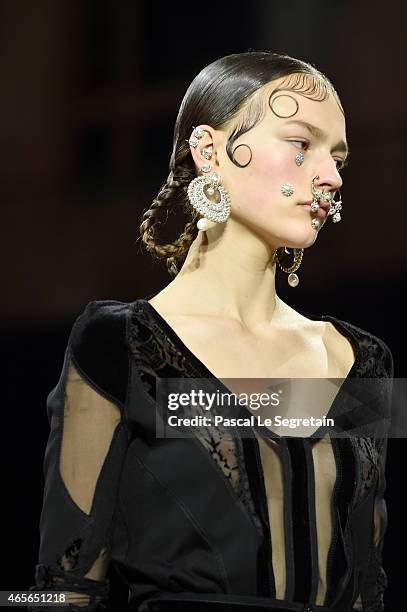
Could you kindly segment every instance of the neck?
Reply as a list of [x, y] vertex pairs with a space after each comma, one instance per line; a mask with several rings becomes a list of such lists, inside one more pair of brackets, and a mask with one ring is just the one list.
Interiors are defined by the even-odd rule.
[[276, 294], [275, 285], [275, 275], [274, 248], [233, 218], [229, 218], [226, 225], [217, 225], [206, 232], [200, 232], [190, 248], [186, 259], [178, 275], [161, 293], [167, 308], [173, 313], [232, 318], [250, 329], [276, 317], [283, 304]]

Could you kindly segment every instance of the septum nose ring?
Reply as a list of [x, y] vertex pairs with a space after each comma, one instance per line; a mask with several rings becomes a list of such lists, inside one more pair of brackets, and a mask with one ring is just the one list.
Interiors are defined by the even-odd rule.
[[313, 209], [311, 205], [311, 209], [315, 212], [317, 211], [319, 207], [318, 202], [319, 201], [323, 200], [330, 203], [330, 205], [332, 205], [333, 197], [331, 193], [329, 191], [319, 190], [316, 189], [314, 183], [315, 180], [319, 179], [319, 175], [313, 178], [312, 183], [312, 191], [314, 202], [315, 205]]
[[[322, 200], [329, 202], [330, 206], [328, 211], [328, 215], [332, 217], [333, 222], [336, 223], [341, 220], [341, 216], [340, 212], [342, 208], [342, 201], [339, 188], [337, 191], [339, 192], [339, 200], [337, 201], [334, 200], [334, 195], [328, 191], [318, 190], [315, 188], [314, 181], [320, 178], [317, 176], [313, 178], [311, 188], [312, 188], [313, 200], [311, 207], [312, 212], [317, 212], [320, 206], [318, 202]], [[318, 229], [320, 225], [319, 222], [317, 225], [317, 220], [313, 220], [312, 223], [314, 229]]]

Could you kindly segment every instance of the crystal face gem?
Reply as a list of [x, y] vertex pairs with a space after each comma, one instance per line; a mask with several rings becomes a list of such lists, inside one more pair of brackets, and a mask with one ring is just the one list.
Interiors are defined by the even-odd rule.
[[303, 153], [300, 152], [296, 154], [295, 158], [295, 162], [297, 166], [301, 166], [304, 161], [304, 157]]
[[333, 222], [336, 223], [340, 221], [341, 220], [341, 216], [339, 212], [338, 212], [333, 215]]
[[288, 197], [294, 194], [294, 190], [291, 184], [284, 184], [281, 188], [281, 193], [286, 196]]
[[321, 224], [319, 220], [317, 219], [312, 219], [311, 224], [313, 228], [314, 229], [318, 230], [320, 228]]
[[320, 207], [318, 203], [317, 202], [313, 202], [311, 205], [311, 210], [312, 212], [316, 212], [318, 211]]

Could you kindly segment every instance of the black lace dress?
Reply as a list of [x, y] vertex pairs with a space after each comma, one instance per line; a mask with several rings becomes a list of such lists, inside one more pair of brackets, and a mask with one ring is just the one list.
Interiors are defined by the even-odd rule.
[[[331, 435], [329, 428], [307, 437], [281, 436], [253, 427], [243, 436], [237, 427], [197, 427], [195, 436], [156, 437], [157, 400], [156, 380], [187, 378], [205, 379], [216, 386], [223, 385], [191, 352], [161, 316], [144, 298], [131, 303], [99, 301], [89, 303], [72, 328], [59, 381], [46, 400], [50, 429], [44, 464], [45, 486], [40, 525], [40, 549], [33, 594], [57, 590], [69, 592], [69, 609], [101, 611], [109, 599], [108, 565], [113, 563], [129, 589], [128, 609], [140, 612], [292, 610], [381, 612], [387, 578], [380, 561], [387, 518], [384, 498], [386, 437], [373, 432], [354, 435], [357, 420], [366, 425], [366, 415], [374, 413], [376, 423], [388, 418], [392, 357], [387, 345], [372, 334], [330, 316], [308, 318], [329, 321], [352, 343], [356, 359], [328, 412], [340, 426], [341, 435]], [[363, 379], [378, 381], [373, 393], [348, 407], [347, 385]], [[29, 610], [53, 610], [36, 604]], [[248, 407], [241, 406], [242, 414], [248, 414]]]

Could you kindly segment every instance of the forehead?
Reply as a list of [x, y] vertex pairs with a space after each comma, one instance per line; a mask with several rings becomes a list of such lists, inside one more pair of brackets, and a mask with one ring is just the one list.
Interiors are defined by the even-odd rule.
[[265, 119], [276, 125], [288, 124], [296, 120], [308, 122], [336, 135], [344, 137], [346, 130], [346, 121], [336, 93], [319, 78], [304, 74], [302, 75], [291, 75], [268, 83], [258, 90], [258, 94], [262, 99], [266, 109]]

